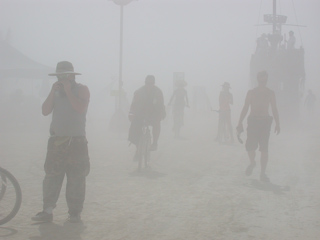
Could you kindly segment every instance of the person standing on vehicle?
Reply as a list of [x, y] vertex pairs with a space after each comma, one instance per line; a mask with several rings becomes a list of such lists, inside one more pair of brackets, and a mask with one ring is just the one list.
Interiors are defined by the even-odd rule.
[[222, 91], [220, 92], [219, 99], [219, 114], [218, 131], [217, 135], [216, 140], [217, 141], [221, 143], [223, 138], [224, 138], [225, 141], [229, 140], [230, 144], [234, 142], [233, 129], [231, 121], [231, 109], [230, 105], [234, 104], [233, 103], [233, 97], [232, 93], [230, 93], [229, 89], [231, 88], [229, 83], [225, 82], [222, 86]]
[[72, 64], [66, 61], [58, 62], [55, 73], [49, 74], [51, 76], [57, 76], [57, 80], [52, 86], [52, 88], [47, 98], [42, 105], [42, 114], [46, 116], [52, 113], [52, 121], [50, 127], [50, 137], [48, 141], [46, 161], [44, 165], [45, 175], [43, 182], [43, 211], [35, 215], [31, 220], [42, 222], [47, 222], [52, 221], [53, 217], [52, 211], [56, 206], [59, 196], [65, 175], [67, 176], [66, 193], [66, 199], [69, 211], [69, 222], [80, 222], [85, 197], [86, 177], [89, 173], [90, 167], [85, 127], [86, 123], [86, 115], [90, 97], [90, 93], [87, 86], [80, 84], [75, 81], [75, 75], [82, 75], [75, 72]]
[[[280, 133], [280, 127], [279, 116], [277, 107], [276, 103], [276, 99], [274, 91], [266, 87], [268, 76], [267, 71], [262, 71], [257, 74], [258, 86], [253, 89], [248, 91], [243, 108], [241, 112], [239, 122], [237, 128], [238, 133], [243, 131], [243, 127], [242, 123], [248, 112], [250, 107], [250, 112], [247, 121], [248, 122], [247, 133], [246, 148], [249, 157], [250, 163], [246, 170], [246, 175], [251, 175], [254, 168], [256, 164], [255, 159], [255, 152], [258, 147], [261, 153], [261, 167], [260, 180], [264, 182], [269, 182], [269, 178], [267, 177], [265, 173], [268, 161], [268, 146], [270, 131], [273, 119], [274, 118], [276, 126], [275, 127], [275, 133], [278, 134]], [[271, 107], [273, 118], [269, 115], [269, 107]]]
[[175, 134], [175, 137], [178, 138], [180, 137], [180, 129], [183, 125], [184, 121], [184, 109], [185, 107], [189, 107], [189, 103], [188, 98], [187, 91], [185, 90], [186, 82], [182, 80], [182, 81], [177, 82], [176, 87], [177, 85], [177, 89], [175, 89], [171, 98], [168, 105], [170, 106], [173, 101], [173, 111], [172, 109], [174, 123], [173, 130]]
[[287, 42], [287, 49], [289, 50], [293, 50], [295, 47], [296, 39], [294, 35], [294, 33], [295, 32], [291, 31], [289, 33], [289, 38]]
[[314, 108], [316, 100], [316, 96], [315, 95], [310, 88], [308, 91], [308, 96], [307, 94], [306, 98], [304, 102], [304, 106], [308, 109], [307, 110], [310, 116], [313, 116], [314, 112]]
[[150, 150], [153, 151], [157, 150], [158, 142], [161, 130], [161, 121], [165, 118], [166, 114], [165, 110], [163, 94], [160, 88], [155, 85], [155, 77], [152, 75], [148, 75], [145, 80], [145, 85], [142, 87], [135, 91], [134, 95], [130, 109], [129, 116], [128, 116], [131, 123], [129, 131], [129, 135], [128, 140], [132, 143], [136, 145], [138, 144], [141, 134], [141, 130], [144, 122], [152, 126], [152, 144]]

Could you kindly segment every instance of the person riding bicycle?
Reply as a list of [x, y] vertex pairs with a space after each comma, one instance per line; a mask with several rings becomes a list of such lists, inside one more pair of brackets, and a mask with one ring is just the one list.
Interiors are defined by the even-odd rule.
[[172, 109], [174, 123], [173, 130], [175, 134], [175, 136], [177, 139], [180, 135], [180, 129], [184, 122], [184, 109], [185, 107], [189, 107], [189, 104], [187, 92], [184, 87], [186, 86], [186, 82], [182, 80], [176, 83], [177, 88], [175, 90], [170, 100], [168, 105], [170, 106], [173, 101], [173, 111]]
[[152, 135], [153, 141], [150, 150], [153, 151], [157, 150], [158, 140], [160, 135], [161, 127], [161, 121], [165, 118], [166, 114], [165, 110], [163, 94], [160, 88], [155, 85], [155, 77], [152, 75], [148, 75], [145, 80], [145, 85], [135, 91], [134, 95], [130, 109], [129, 115], [129, 119], [131, 122], [128, 140], [132, 143], [136, 145], [138, 144], [140, 137], [142, 133], [142, 128], [143, 124], [152, 125]]

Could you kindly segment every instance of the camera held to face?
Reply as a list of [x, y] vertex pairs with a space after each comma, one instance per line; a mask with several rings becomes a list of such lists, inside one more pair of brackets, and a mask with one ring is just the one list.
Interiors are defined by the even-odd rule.
[[72, 75], [69, 74], [62, 74], [57, 76], [58, 80], [59, 81], [63, 81], [70, 80], [70, 76]]

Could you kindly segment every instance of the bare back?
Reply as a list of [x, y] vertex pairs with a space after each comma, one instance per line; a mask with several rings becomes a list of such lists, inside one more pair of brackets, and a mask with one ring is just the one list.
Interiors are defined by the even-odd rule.
[[261, 81], [259, 86], [253, 89], [248, 91], [243, 108], [240, 115], [239, 122], [237, 127], [238, 131], [244, 130], [243, 129], [242, 123], [250, 108], [249, 116], [258, 117], [266, 117], [270, 116], [269, 111], [270, 106], [271, 108], [272, 114], [276, 124], [275, 128], [275, 132], [279, 135], [280, 129], [279, 114], [277, 109], [275, 93], [270, 89], [265, 86], [266, 82]]
[[268, 88], [264, 87], [258, 87], [249, 91], [247, 97], [248, 103], [250, 106], [250, 114], [248, 115], [255, 116], [269, 116], [269, 107], [273, 104], [275, 97], [274, 92]]

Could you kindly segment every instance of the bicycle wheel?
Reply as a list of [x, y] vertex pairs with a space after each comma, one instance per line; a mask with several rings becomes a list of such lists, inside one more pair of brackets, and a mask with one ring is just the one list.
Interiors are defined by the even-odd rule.
[[151, 141], [151, 137], [150, 130], [151, 129], [147, 128], [146, 133], [144, 135], [144, 146], [143, 150], [144, 166], [147, 168], [148, 167], [150, 159], [150, 153]]
[[[1, 186], [6, 186], [5, 187], [5, 188], [2, 198], [0, 202], [0, 225], [7, 223], [9, 221], [16, 215], [20, 208], [22, 200], [22, 195], [20, 186], [18, 182], [12, 174], [6, 170], [0, 167], [0, 176]], [[2, 191], [2, 187], [1, 188]]]
[[143, 155], [144, 143], [144, 133], [143, 133], [140, 138], [137, 148], [137, 152], [136, 153], [138, 160], [138, 171], [141, 171], [143, 159]]
[[150, 130], [148, 126], [144, 126], [142, 129], [142, 134], [139, 141], [137, 149], [138, 165], [138, 171], [141, 171], [143, 165], [144, 168], [146, 168], [148, 164], [148, 162], [150, 158], [150, 151], [151, 139]]
[[1, 187], [0, 192], [0, 200], [2, 199], [5, 193], [6, 189], [7, 182], [6, 179], [5, 175], [1, 175], [0, 173], [0, 180], [1, 184], [0, 189]]

